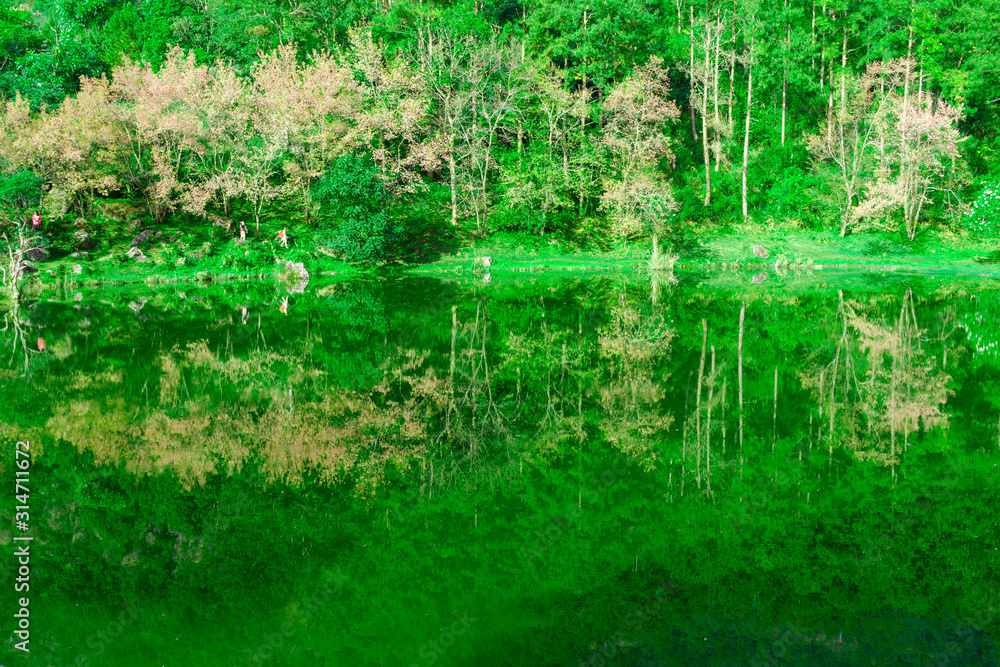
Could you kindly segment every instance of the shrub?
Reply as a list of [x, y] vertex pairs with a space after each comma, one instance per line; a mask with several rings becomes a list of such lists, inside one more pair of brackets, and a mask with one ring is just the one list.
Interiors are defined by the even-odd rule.
[[387, 253], [391, 244], [399, 237], [399, 230], [389, 222], [387, 214], [387, 192], [377, 166], [366, 158], [348, 155], [334, 161], [313, 188], [312, 195], [321, 206], [321, 219], [330, 230], [318, 236], [319, 242], [350, 261], [376, 261], [382, 259]]

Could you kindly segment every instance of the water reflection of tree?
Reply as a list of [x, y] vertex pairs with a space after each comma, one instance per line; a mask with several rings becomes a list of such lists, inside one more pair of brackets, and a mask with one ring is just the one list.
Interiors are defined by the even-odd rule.
[[7, 365], [13, 368], [15, 358], [19, 357], [23, 359], [23, 368], [22, 375], [26, 375], [29, 373], [31, 356], [33, 352], [28, 347], [27, 341], [20, 315], [20, 306], [19, 302], [15, 301], [12, 310], [4, 315], [4, 326], [3, 333], [11, 332], [12, 340], [11, 355]]
[[599, 332], [599, 353], [603, 369], [599, 389], [602, 417], [599, 424], [602, 433], [610, 444], [640, 461], [649, 469], [654, 466], [663, 434], [673, 422], [673, 416], [657, 408], [664, 394], [660, 382], [668, 378], [658, 371], [658, 363], [667, 352], [674, 334], [667, 326], [661, 314], [642, 314], [635, 306], [628, 304], [623, 294], [609, 312], [610, 320]]
[[[853, 451], [857, 458], [892, 465], [899, 463], [900, 448], [904, 452], [910, 444], [910, 436], [922, 429], [947, 426], [947, 416], [941, 411], [950, 392], [947, 387], [950, 377], [936, 358], [928, 353], [926, 331], [918, 325], [912, 289], [907, 289], [896, 314], [879, 316], [876, 308], [845, 299], [843, 291], [839, 292], [837, 315], [838, 330], [833, 341], [832, 359], [826, 363], [819, 361], [800, 374], [803, 386], [812, 392], [818, 402], [819, 442], [827, 441], [831, 452], [835, 443]], [[818, 352], [814, 357], [818, 360], [831, 353], [827, 350]]]
[[[277, 342], [254, 335], [252, 344], [234, 346], [227, 328], [216, 341], [199, 340], [157, 349], [158, 336], [150, 335], [149, 371], [80, 369], [45, 380], [64, 400], [54, 401], [43, 431], [94, 453], [98, 461], [128, 460], [133, 471], [175, 470], [188, 483], [201, 483], [223, 463], [232, 471], [257, 455], [274, 477], [295, 481], [312, 468], [330, 482], [354, 475], [364, 492], [372, 491], [395, 469], [423, 466], [426, 482], [444, 483], [474, 469], [495, 475], [517, 470], [524, 461], [583, 455], [588, 442], [603, 442], [652, 468], [673, 417], [662, 408], [666, 375], [661, 368], [673, 335], [658, 309], [623, 287], [599, 302], [570, 308], [546, 294], [530, 297], [523, 308], [502, 308], [484, 297], [450, 311], [450, 332], [429, 345], [405, 338], [385, 346], [370, 382], [358, 387], [333, 377], [329, 357], [316, 358], [315, 335]], [[105, 329], [104, 346], [111, 340], [130, 347], [129, 328]]]
[[[387, 360], [385, 392], [390, 396], [420, 398], [434, 451], [453, 458], [515, 462], [517, 458], [556, 457], [580, 451], [588, 436], [588, 415], [598, 415], [595, 425], [607, 443], [652, 468], [658, 456], [662, 435], [673, 420], [659, 405], [664, 393], [660, 383], [665, 379], [659, 368], [673, 335], [660, 314], [643, 312], [621, 292], [604, 325], [586, 332], [578, 310], [573, 323], [553, 316], [544, 296], [530, 302], [530, 325], [516, 327], [488, 318], [486, 299], [477, 300], [475, 312], [462, 321], [457, 307], [452, 309], [447, 368], [436, 368], [428, 351], [399, 349]], [[441, 482], [440, 469], [434, 481]]]

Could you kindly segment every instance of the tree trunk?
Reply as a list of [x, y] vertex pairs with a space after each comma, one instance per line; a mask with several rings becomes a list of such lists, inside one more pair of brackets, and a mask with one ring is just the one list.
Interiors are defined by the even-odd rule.
[[721, 143], [720, 130], [721, 122], [719, 114], [719, 63], [721, 47], [721, 41], [722, 25], [721, 20], [717, 24], [717, 31], [715, 43], [715, 55], [714, 66], [712, 74], [713, 90], [713, 102], [714, 132], [715, 136], [713, 145], [713, 149], [715, 153], [715, 165], [714, 170], [719, 173], [721, 158]]
[[695, 116], [694, 81], [694, 47], [695, 31], [693, 5], [690, 8], [690, 38], [689, 42], [690, 48], [689, 73], [690, 80], [689, 97], [689, 108], [691, 120], [692, 137], [693, 141], [697, 143], [698, 139], [697, 126]]
[[785, 54], [783, 54], [782, 71], [782, 100], [780, 144], [782, 148], [785, 144], [786, 130], [787, 102], [787, 51], [790, 47], [790, 27], [788, 27], [786, 35]]
[[842, 116], [846, 116], [846, 75], [847, 53], [847, 32], [845, 26], [843, 33], [841, 68], [841, 112]]
[[907, 46], [907, 57], [905, 63], [904, 87], [902, 109], [900, 123], [901, 130], [900, 135], [901, 146], [900, 147], [900, 182], [904, 183], [903, 196], [903, 206], [904, 216], [908, 217], [909, 211], [909, 188], [905, 186], [904, 173], [906, 169], [905, 160], [906, 152], [906, 133], [907, 111], [909, 96], [911, 69], [911, 62], [913, 39], [913, 29], [911, 24]]
[[456, 227], [458, 223], [458, 218], [457, 205], [458, 201], [457, 194], [457, 181], [456, 166], [454, 152], [454, 135], [451, 136], [451, 150], [448, 156], [449, 175], [450, 181], [451, 207], [451, 224]]
[[751, 36], [747, 66], [748, 84], [744, 140], [742, 170], [741, 174], [742, 182], [742, 214], [744, 222], [748, 219], [748, 194], [747, 175], [749, 156], [749, 144], [751, 117], [753, 60], [753, 36]]
[[[821, 36], [820, 72], [820, 92], [822, 93], [824, 89], [825, 75], [825, 51], [826, 35], [824, 31]], [[825, 18], [827, 14], [826, 9], [826, 3], [824, 2], [822, 6], [822, 14]]]
[[848, 193], [848, 200], [846, 208], [843, 214], [840, 235], [842, 238], [846, 237], [848, 227], [850, 220], [850, 215], [851, 207], [853, 196], [851, 193]]
[[703, 156], [706, 179], [704, 206], [710, 205], [711, 197], [711, 166], [710, 151], [708, 142], [707, 127], [705, 120], [707, 116], [708, 92], [708, 74], [710, 61], [711, 43], [711, 27], [706, 20], [706, 25], [704, 73], [704, 82], [702, 94], [702, 107], [701, 111], [702, 121], [702, 134]]
[[[586, 119], [587, 115], [586, 110], [586, 99], [584, 98], [586, 87], [581, 87], [581, 100], [583, 104], [580, 122], [580, 144], [581, 148], [585, 145], [586, 139]], [[581, 165], [580, 173], [579, 194], [579, 209], [581, 218], [585, 213], [585, 205], [586, 167]]]
[[815, 0], [813, 0], [812, 5], [811, 39], [811, 51], [810, 66], [811, 72], [815, 73], [815, 44], [816, 40], [815, 36], [816, 20], [816, 7]]

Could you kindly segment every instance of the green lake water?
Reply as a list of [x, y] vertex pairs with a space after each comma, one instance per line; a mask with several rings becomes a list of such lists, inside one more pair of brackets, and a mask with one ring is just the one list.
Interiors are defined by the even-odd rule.
[[[582, 278], [514, 273], [452, 280], [393, 276], [320, 284], [291, 295], [273, 283], [65, 290], [6, 313], [0, 334], [0, 426], [4, 486], [0, 563], [6, 583], [2, 665], [371, 665], [398, 667], [445, 665], [998, 665], [1000, 618], [1000, 284], [969, 278], [819, 274], [800, 280], [774, 275], [757, 285], [746, 275], [611, 273]], [[15, 442], [30, 440], [28, 528], [15, 524]], [[29, 597], [30, 654], [15, 648], [20, 597]], [[15, 592], [19, 547], [30, 543], [30, 592]]]

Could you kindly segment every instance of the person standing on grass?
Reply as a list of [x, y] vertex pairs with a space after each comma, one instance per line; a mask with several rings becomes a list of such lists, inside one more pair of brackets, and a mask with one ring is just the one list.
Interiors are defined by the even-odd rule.
[[239, 228], [240, 240], [245, 241], [248, 230], [247, 229], [245, 222], [241, 220], [239, 224]]
[[41, 220], [40, 213], [36, 210], [32, 217], [32, 224], [33, 232], [36, 233], [40, 232]]
[[288, 248], [288, 239], [286, 229], [279, 230], [277, 237], [283, 248]]

